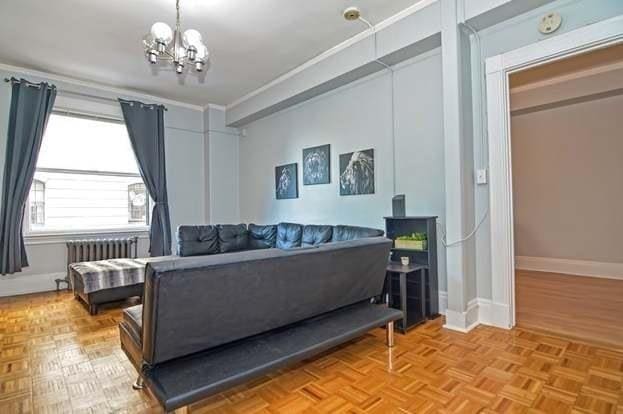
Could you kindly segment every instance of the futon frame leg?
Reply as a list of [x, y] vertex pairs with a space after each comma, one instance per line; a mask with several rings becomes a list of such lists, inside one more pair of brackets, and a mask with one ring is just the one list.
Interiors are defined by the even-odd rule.
[[186, 407], [179, 408], [174, 411], [170, 411], [167, 413], [172, 414], [187, 414], [188, 412], [188, 407], [184, 406]]
[[387, 346], [391, 348], [395, 346], [394, 339], [394, 322], [392, 321], [387, 323], [386, 330], [386, 342]]
[[98, 311], [98, 308], [96, 304], [89, 304], [89, 313], [92, 317], [93, 316], [97, 315]]
[[132, 386], [133, 389], [136, 390], [141, 390], [144, 388], [144, 384], [143, 379], [141, 376], [138, 376], [135, 382]]

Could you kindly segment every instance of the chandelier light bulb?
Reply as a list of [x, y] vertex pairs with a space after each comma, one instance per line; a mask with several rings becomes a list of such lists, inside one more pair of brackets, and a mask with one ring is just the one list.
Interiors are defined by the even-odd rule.
[[184, 69], [184, 65], [180, 63], [177, 63], [175, 67], [175, 70], [177, 74], [182, 74]]
[[202, 45], [202, 36], [198, 31], [193, 29], [189, 29], [184, 32], [183, 37], [183, 42], [185, 47], [193, 47], [198, 50]]
[[166, 45], [172, 41], [173, 35], [172, 29], [165, 23], [161, 22], [156, 22], [158, 23], [153, 24], [151, 28], [151, 34], [154, 39], [158, 43]]

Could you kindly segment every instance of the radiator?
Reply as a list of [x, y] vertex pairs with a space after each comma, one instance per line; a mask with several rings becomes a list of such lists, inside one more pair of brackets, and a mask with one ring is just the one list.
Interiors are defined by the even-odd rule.
[[66, 243], [67, 249], [67, 274], [66, 279], [56, 279], [57, 291], [60, 287], [60, 283], [67, 283], [69, 288], [70, 275], [69, 265], [73, 263], [121, 258], [137, 258], [138, 254], [138, 237], [129, 237], [127, 238], [95, 239], [83, 240], [71, 240]]

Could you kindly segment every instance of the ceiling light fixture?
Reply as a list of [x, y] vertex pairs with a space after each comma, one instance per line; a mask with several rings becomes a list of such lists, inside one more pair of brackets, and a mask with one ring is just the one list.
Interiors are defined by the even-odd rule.
[[203, 41], [202, 36], [197, 30], [191, 29], [187, 30], [182, 34], [180, 27], [180, 11], [179, 0], [176, 0], [176, 21], [175, 30], [172, 30], [166, 23], [158, 22], [152, 25], [150, 32], [144, 37], [143, 42], [147, 59], [149, 63], [156, 64], [162, 61], [171, 62], [177, 74], [182, 74], [189, 63], [193, 65], [196, 72], [202, 72], [209, 59], [209, 53]]

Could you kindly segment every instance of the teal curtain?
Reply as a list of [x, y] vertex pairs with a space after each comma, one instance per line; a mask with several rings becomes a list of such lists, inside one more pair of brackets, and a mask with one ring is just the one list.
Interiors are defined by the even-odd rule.
[[28, 266], [28, 262], [22, 231], [24, 214], [31, 184], [33, 179], [44, 132], [56, 97], [56, 87], [45, 82], [36, 84], [22, 79], [18, 80], [14, 78], [10, 80], [12, 84], [12, 91], [7, 139], [2, 192], [2, 206], [0, 212], [0, 274], [13, 274]]
[[163, 256], [171, 254], [171, 231], [166, 179], [165, 147], [164, 136], [164, 112], [165, 108], [161, 105], [150, 105], [135, 101], [128, 101], [119, 99], [127, 129], [143, 180], [154, 202], [150, 231], [150, 256]]

